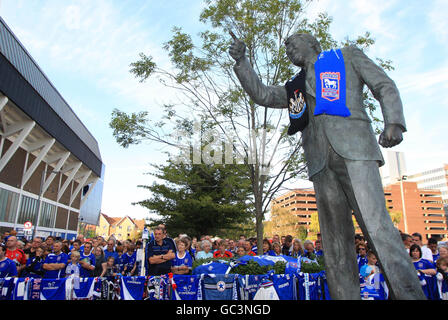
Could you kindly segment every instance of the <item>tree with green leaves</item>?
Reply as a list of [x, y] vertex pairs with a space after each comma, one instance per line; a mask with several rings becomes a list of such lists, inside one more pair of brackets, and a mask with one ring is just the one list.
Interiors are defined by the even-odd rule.
[[175, 235], [186, 233], [191, 236], [212, 235], [226, 236], [228, 231], [242, 232], [244, 226], [252, 217], [253, 208], [248, 200], [250, 196], [250, 184], [246, 167], [241, 165], [215, 165], [179, 163], [170, 159], [166, 165], [153, 165], [154, 171], [150, 174], [158, 180], [150, 186], [138, 186], [151, 191], [151, 197], [136, 203], [157, 214], [157, 218], [151, 219], [151, 225], [165, 224], [170, 233]]
[[[242, 163], [247, 167], [252, 191], [251, 200], [254, 207], [258, 249], [262, 253], [263, 219], [274, 196], [287, 183], [306, 176], [306, 168], [304, 162], [300, 135], [287, 136], [288, 113], [281, 109], [269, 109], [255, 104], [242, 89], [232, 68], [234, 63], [227, 51], [233, 39], [229, 36], [230, 30], [246, 44], [248, 58], [262, 81], [268, 85], [282, 85], [299, 71], [287, 60], [284, 43], [289, 36], [297, 32], [311, 33], [319, 40], [324, 50], [356, 43], [363, 50], [375, 43], [368, 32], [354, 40], [346, 39], [340, 42], [334, 40], [329, 31], [332, 20], [326, 13], [321, 13], [314, 22], [307, 19], [307, 9], [313, 2], [309, 0], [205, 0], [206, 5], [199, 17], [205, 28], [195, 43], [192, 36], [182, 31], [180, 27], [173, 28], [173, 37], [163, 46], [172, 63], [172, 68], [162, 69], [149, 54], [141, 53], [139, 60], [131, 64], [131, 72], [142, 82], [151, 77], [156, 77], [166, 86], [180, 94], [179, 105], [166, 104], [163, 121], [150, 120], [147, 112], [127, 114], [117, 109], [113, 111], [111, 124], [116, 140], [124, 147], [146, 140], [173, 146], [180, 145], [180, 140], [191, 134], [195, 119], [207, 123], [208, 130], [216, 132], [214, 142], [218, 145], [231, 141], [235, 163]], [[375, 116], [376, 102], [366, 90], [365, 105], [375, 123], [381, 123], [380, 119]], [[173, 135], [173, 130], [180, 128], [188, 133], [179, 138], [179, 134]], [[175, 123], [169, 134], [163, 134], [162, 130]], [[390, 67], [390, 61], [379, 60], [383, 67]], [[181, 109], [187, 110], [181, 115]]]

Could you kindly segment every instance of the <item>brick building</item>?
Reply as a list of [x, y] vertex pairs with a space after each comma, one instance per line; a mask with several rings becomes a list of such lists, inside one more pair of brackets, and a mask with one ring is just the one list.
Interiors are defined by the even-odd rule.
[[[403, 181], [387, 186], [384, 190], [387, 209], [392, 212], [397, 211], [402, 213], [401, 220], [396, 227], [403, 232], [411, 233], [420, 232], [425, 240], [432, 236], [438, 236], [442, 238], [448, 237], [447, 223], [444, 213], [442, 200], [440, 191], [436, 190], [419, 189], [416, 182]], [[298, 189], [291, 191], [276, 198], [272, 202], [271, 209], [278, 207], [288, 210], [297, 217], [298, 225], [306, 226], [308, 232], [310, 232], [310, 227], [313, 215], [318, 213], [314, 190], [312, 189]], [[361, 232], [359, 228], [355, 228], [357, 233]], [[403, 209], [403, 198], [404, 200], [404, 210]]]
[[310, 231], [309, 226], [311, 223], [311, 216], [317, 212], [317, 208], [314, 189], [310, 188], [311, 189], [296, 189], [274, 199], [272, 203], [272, 209], [276, 206], [289, 210], [293, 214], [297, 216], [298, 221], [298, 225], [306, 226], [308, 232]]
[[442, 197], [440, 190], [426, 189], [418, 188], [416, 182], [403, 181], [385, 187], [386, 206], [389, 210], [402, 211], [402, 219], [398, 226], [400, 230], [406, 233], [412, 233], [417, 232], [422, 234], [423, 238], [427, 239], [432, 236], [437, 236], [445, 239], [448, 235], [446, 218], [444, 213]]

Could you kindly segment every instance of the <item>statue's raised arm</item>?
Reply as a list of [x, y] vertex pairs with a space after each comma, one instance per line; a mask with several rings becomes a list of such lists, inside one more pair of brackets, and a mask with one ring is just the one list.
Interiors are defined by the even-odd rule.
[[287, 92], [284, 86], [267, 86], [263, 84], [254, 70], [245, 54], [246, 50], [246, 46], [244, 42], [238, 39], [233, 32], [229, 32], [234, 41], [229, 50], [229, 53], [236, 62], [234, 70], [243, 88], [255, 103], [262, 106], [274, 108], [287, 108], [288, 106]]

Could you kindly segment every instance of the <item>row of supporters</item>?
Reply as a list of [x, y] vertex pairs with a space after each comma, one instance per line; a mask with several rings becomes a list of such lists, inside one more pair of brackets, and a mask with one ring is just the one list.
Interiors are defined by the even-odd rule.
[[[240, 275], [234, 274], [222, 275], [205, 274], [199, 275], [175, 275], [171, 274], [159, 276], [115, 277], [87, 278], [76, 279], [72, 277], [57, 279], [27, 278], [6, 278], [0, 279], [0, 300], [7, 300], [330, 300], [324, 272], [316, 274], [292, 274]], [[363, 299], [385, 299], [384, 292], [377, 290], [372, 286], [367, 293], [363, 288], [360, 293]]]
[[[127, 249], [125, 254], [121, 251], [108, 255], [99, 255], [104, 259], [98, 259], [98, 255], [94, 254], [91, 243], [86, 242], [82, 249], [77, 242], [73, 243], [75, 247], [68, 254], [62, 251], [62, 243], [59, 241], [54, 242], [52, 252], [46, 254], [41, 247], [37, 247], [33, 255], [26, 259], [22, 251], [17, 249], [15, 254], [20, 255], [19, 259], [10, 259], [6, 256], [7, 250], [4, 245], [0, 245], [0, 277], [15, 277], [13, 276], [56, 279], [74, 274], [79, 277], [109, 276], [118, 275], [127, 275], [125, 276], [137, 275], [138, 270], [137, 252], [134, 250], [132, 245]], [[102, 250], [97, 247], [96, 250]], [[78, 249], [75, 248], [78, 244]]]
[[[154, 229], [153, 237], [147, 246], [146, 257], [148, 258], [146, 266], [148, 275], [160, 275], [172, 272], [176, 274], [190, 274], [194, 259], [223, 258], [237, 258], [248, 255], [255, 256], [257, 251], [254, 243], [250, 241], [240, 240], [237, 246], [230, 248], [228, 242], [222, 238], [213, 245], [207, 238], [202, 240], [199, 247], [192, 248], [188, 237], [180, 237], [176, 242], [167, 236], [163, 227], [158, 227]], [[313, 242], [309, 240], [305, 240], [303, 250], [300, 241], [289, 236], [287, 236], [283, 245], [276, 241], [272, 242], [267, 239], [263, 239], [263, 255], [276, 256], [289, 256], [297, 258], [304, 257], [309, 258], [312, 256], [322, 256], [324, 252], [320, 249], [320, 240], [316, 241], [319, 247], [315, 248]]]
[[[43, 242], [37, 243], [34, 238], [30, 247], [22, 251], [17, 245], [17, 238], [13, 236], [5, 237], [6, 255], [4, 248], [0, 248], [0, 277], [43, 277], [47, 279], [54, 279], [73, 276], [80, 278], [118, 276], [136, 276], [142, 274], [156, 276], [171, 273], [178, 275], [187, 275], [192, 273], [193, 260], [208, 258], [231, 258], [238, 259], [245, 256], [255, 256], [257, 250], [253, 239], [234, 241], [221, 239], [213, 240], [206, 237], [199, 242], [184, 235], [180, 235], [174, 240], [168, 237], [165, 228], [161, 226], [155, 229], [147, 246], [144, 270], [140, 270], [143, 263], [143, 252], [140, 240], [135, 243], [127, 240], [121, 243], [111, 239], [107, 241], [101, 237], [85, 240], [80, 237], [73, 242], [64, 244], [60, 249], [60, 242], [49, 237]], [[424, 291], [429, 299], [447, 299], [446, 289], [448, 278], [448, 252], [445, 243], [429, 239], [427, 246], [422, 244], [421, 235], [416, 233], [411, 235], [402, 234], [403, 243], [413, 261]], [[286, 256], [296, 258], [296, 262], [323, 255], [320, 239], [314, 242], [307, 240], [302, 244], [300, 240], [294, 239], [290, 236], [282, 237], [274, 236], [272, 240], [265, 239], [262, 244], [263, 256]], [[362, 237], [354, 237], [358, 256], [358, 262], [361, 284], [368, 278], [381, 273], [376, 257]]]

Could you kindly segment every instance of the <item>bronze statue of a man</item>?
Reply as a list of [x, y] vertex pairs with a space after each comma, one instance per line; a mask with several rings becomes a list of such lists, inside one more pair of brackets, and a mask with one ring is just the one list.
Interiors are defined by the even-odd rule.
[[[363, 85], [367, 85], [381, 106], [385, 127], [379, 138], [379, 144], [386, 148], [395, 146], [402, 141], [402, 133], [406, 131], [402, 105], [397, 87], [384, 71], [355, 46], [350, 46], [340, 49], [345, 63], [346, 105], [350, 112], [350, 116], [346, 117], [324, 114], [314, 115], [316, 104], [316, 88], [315, 63], [322, 50], [318, 41], [310, 34], [294, 34], [285, 41], [287, 55], [291, 62], [306, 71], [306, 96], [309, 121], [302, 133], [303, 145], [309, 178], [313, 183], [316, 195], [328, 285], [332, 299], [360, 299], [359, 274], [354, 243], [355, 234], [352, 218], [353, 212], [370, 246], [375, 252], [387, 283], [392, 298], [405, 300], [412, 299], [426, 299], [419, 282], [416, 271], [405, 249], [398, 231], [394, 226], [386, 209], [383, 189], [379, 172], [379, 166], [383, 165], [384, 161], [367, 113], [363, 105]], [[244, 89], [256, 104], [273, 108], [288, 108], [287, 90], [282, 86], [267, 86], [262, 83], [245, 55], [246, 45], [235, 37], [228, 53], [236, 60], [234, 70]]]

